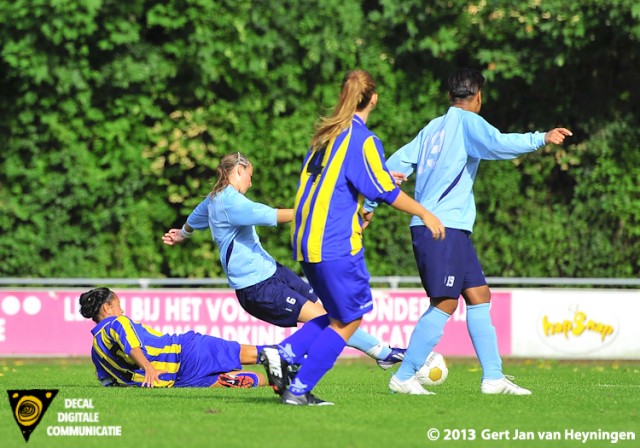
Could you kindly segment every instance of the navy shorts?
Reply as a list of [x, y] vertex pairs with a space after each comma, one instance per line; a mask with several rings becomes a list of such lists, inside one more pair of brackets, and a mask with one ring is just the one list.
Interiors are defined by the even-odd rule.
[[446, 228], [446, 237], [442, 240], [434, 240], [431, 232], [426, 226], [412, 226], [411, 230], [414, 253], [422, 283], [429, 297], [434, 298], [459, 298], [462, 291], [474, 287], [482, 286], [487, 284], [485, 277], [470, 237], [470, 233], [462, 230]]
[[354, 256], [338, 260], [315, 263], [302, 262], [301, 264], [307, 278], [320, 297], [323, 305], [327, 311], [330, 318], [346, 323], [356, 320], [373, 309], [373, 301], [369, 281], [370, 277], [365, 263], [363, 250]]
[[217, 381], [219, 374], [241, 369], [240, 354], [240, 344], [234, 341], [230, 341], [190, 331], [181, 336], [181, 361], [174, 387], [209, 387]]
[[263, 321], [282, 327], [297, 327], [298, 318], [303, 305], [308, 301], [315, 302], [319, 299], [312, 287], [290, 269], [277, 263], [276, 271], [270, 278], [251, 286], [236, 290], [236, 295], [242, 308], [251, 315]]

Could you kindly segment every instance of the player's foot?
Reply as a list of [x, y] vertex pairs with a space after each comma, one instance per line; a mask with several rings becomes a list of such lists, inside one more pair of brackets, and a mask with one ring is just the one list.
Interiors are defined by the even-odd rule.
[[393, 365], [402, 361], [405, 355], [406, 349], [396, 348], [391, 348], [391, 353], [387, 357], [382, 360], [376, 360], [378, 366], [383, 369], [386, 370], [393, 366]]
[[290, 390], [286, 390], [281, 398], [282, 403], [287, 405], [300, 406], [323, 406], [334, 405], [334, 403], [322, 400], [314, 396], [312, 393], [308, 392], [302, 395], [295, 395]]
[[265, 347], [259, 354], [259, 361], [264, 367], [266, 371], [269, 384], [277, 395], [282, 395], [286, 389], [288, 364], [281, 358], [277, 348], [273, 347]]
[[398, 380], [394, 374], [390, 380], [389, 384], [389, 388], [392, 393], [397, 393], [415, 395], [434, 395], [435, 393], [429, 391], [423, 388], [418, 379], [414, 376], [408, 380], [404, 381]]
[[514, 378], [510, 376], [505, 376], [504, 378], [496, 380], [483, 380], [481, 386], [481, 392], [485, 394], [498, 394], [521, 395], [530, 395], [531, 391], [527, 389], [521, 387], [515, 384], [511, 380]]
[[232, 388], [248, 388], [257, 387], [259, 383], [259, 379], [258, 374], [251, 372], [244, 372], [240, 373], [224, 373], [219, 375], [217, 382], [220, 386]]
[[287, 388], [293, 383], [298, 372], [301, 366], [301, 364], [290, 364], [287, 366], [287, 370], [286, 372], [287, 376], [286, 385]]

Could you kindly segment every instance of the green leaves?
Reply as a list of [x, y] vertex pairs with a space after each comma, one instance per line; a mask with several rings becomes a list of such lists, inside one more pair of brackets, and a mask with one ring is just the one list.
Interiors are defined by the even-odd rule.
[[[225, 0], [109, 1], [58, 2], [17, 0], [0, 4], [0, 129], [4, 137], [0, 155], [0, 230], [12, 237], [0, 239], [1, 276], [221, 276], [217, 250], [203, 231], [184, 248], [166, 248], [159, 240], [166, 229], [181, 225], [189, 212], [210, 190], [220, 156], [238, 150], [247, 154], [257, 166], [250, 197], [274, 206], [291, 208], [301, 165], [316, 119], [334, 106], [344, 71], [358, 67], [369, 70], [377, 80], [380, 103], [368, 124], [382, 139], [388, 155], [411, 139], [429, 120], [447, 111], [446, 78], [455, 67], [465, 65], [481, 68], [487, 78], [482, 115], [504, 132], [544, 131], [562, 124], [575, 132], [563, 147], [551, 146], [513, 162], [488, 162], [481, 165], [476, 191], [479, 212], [475, 240], [488, 275], [628, 276], [640, 273], [638, 177], [632, 167], [637, 166], [638, 117], [634, 107], [640, 101], [637, 79], [640, 52], [637, 2], [631, 0], [568, 2], [563, 0], [466, 2], [461, 0], [435, 1], [322, 2]], [[382, 207], [365, 237], [370, 271], [374, 275], [414, 275], [406, 217]], [[265, 245], [279, 261], [296, 268], [289, 254], [289, 228], [259, 229]]]

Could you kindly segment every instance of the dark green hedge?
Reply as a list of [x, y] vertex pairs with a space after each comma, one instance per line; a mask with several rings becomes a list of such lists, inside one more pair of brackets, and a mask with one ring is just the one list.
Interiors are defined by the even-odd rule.
[[[16, 0], [0, 2], [0, 131], [3, 138], [0, 153], [0, 277], [217, 277], [222, 275], [210, 236], [204, 231], [182, 248], [163, 247], [160, 238], [167, 228], [181, 225], [191, 209], [208, 193], [218, 157], [238, 149], [248, 154], [257, 165], [250, 197], [275, 206], [291, 207], [300, 163], [317, 117], [333, 106], [344, 71], [357, 67], [368, 69], [379, 82], [380, 105], [369, 121], [389, 154], [414, 136], [422, 126], [448, 108], [443, 83], [450, 71], [461, 64], [482, 68], [488, 79], [482, 115], [505, 132], [545, 130], [562, 124], [576, 133], [563, 147], [551, 146], [515, 161], [482, 163], [475, 192], [479, 211], [475, 238], [487, 276], [634, 277], [640, 273], [639, 96], [640, 10], [633, 0], [571, 2], [551, 0], [537, 2], [384, 0], [352, 2], [209, 0], [142, 1], [72, 1]], [[369, 267], [372, 275], [416, 275], [405, 215], [382, 206], [365, 237]], [[265, 247], [280, 261], [295, 268], [288, 249], [289, 227], [260, 230]]]

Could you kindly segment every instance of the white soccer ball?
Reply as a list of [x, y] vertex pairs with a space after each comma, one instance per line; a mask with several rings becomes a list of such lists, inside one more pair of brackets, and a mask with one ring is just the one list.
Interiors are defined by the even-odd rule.
[[441, 354], [434, 351], [429, 354], [424, 364], [416, 374], [416, 377], [423, 386], [437, 386], [442, 384], [446, 381], [448, 374], [448, 368], [443, 356]]

